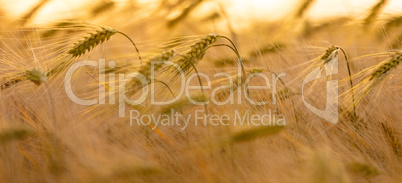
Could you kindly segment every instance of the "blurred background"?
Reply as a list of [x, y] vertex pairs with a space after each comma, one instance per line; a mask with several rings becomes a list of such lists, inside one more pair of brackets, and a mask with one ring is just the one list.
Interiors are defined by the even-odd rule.
[[[155, 11], [162, 11], [161, 6], [165, 5], [166, 8], [176, 5], [181, 5], [195, 3], [199, 0], [102, 0], [26, 0], [15, 0], [13, 1], [1, 0], [1, 9], [8, 17], [19, 18], [34, 7], [37, 10], [32, 18], [32, 22], [36, 23], [40, 23], [65, 19], [81, 19], [88, 20], [88, 13], [93, 15], [97, 13], [116, 12], [129, 7], [132, 14], [132, 19], [137, 19], [146, 17], [155, 13]], [[234, 27], [238, 30], [247, 28], [251, 23], [252, 20], [263, 21], [274, 21], [288, 17], [295, 9], [297, 4], [303, 3], [303, 1], [297, 0], [216, 0], [214, 1], [205, 1], [200, 5], [196, 7], [192, 16], [200, 18], [208, 15], [212, 15], [217, 9], [217, 3], [224, 5], [225, 10]], [[369, 9], [377, 3], [377, 0], [316, 0], [312, 3], [308, 12], [306, 12], [305, 17], [317, 21], [336, 16], [337, 17], [346, 16], [352, 18], [364, 18], [367, 14]], [[389, 0], [380, 17], [386, 17], [401, 13], [402, 5], [402, 0]], [[179, 12], [172, 12], [165, 18], [170, 18]], [[144, 11], [138, 11], [141, 10], [147, 9]]]

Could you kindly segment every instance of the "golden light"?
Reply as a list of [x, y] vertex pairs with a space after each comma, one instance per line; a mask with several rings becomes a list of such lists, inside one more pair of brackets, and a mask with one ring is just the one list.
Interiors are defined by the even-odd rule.
[[[247, 24], [248, 21], [253, 20], [266, 20], [268, 21], [277, 20], [289, 14], [300, 1], [300, 0], [227, 0], [217, 0], [217, 2], [224, 3], [231, 18], [235, 20], [239, 24]], [[367, 9], [376, 3], [376, 0], [317, 0], [311, 8], [307, 16], [313, 19], [318, 19], [333, 16], [363, 16]], [[80, 9], [85, 5], [89, 5], [93, 4], [93, 1], [72, 0], [50, 0], [38, 13], [35, 19], [37, 21], [50, 21], [62, 18], [67, 18], [65, 19], [76, 17], [81, 14]], [[3, 8], [10, 16], [17, 16], [23, 13], [40, 1], [15, 0], [13, 1], [1, 2], [4, 6]], [[401, 12], [402, 6], [402, 0], [391, 0], [385, 9], [383, 14], [396, 14]], [[140, 0], [136, 3], [156, 4], [159, 0]], [[127, 0], [119, 0], [116, 4], [123, 4], [127, 2]]]

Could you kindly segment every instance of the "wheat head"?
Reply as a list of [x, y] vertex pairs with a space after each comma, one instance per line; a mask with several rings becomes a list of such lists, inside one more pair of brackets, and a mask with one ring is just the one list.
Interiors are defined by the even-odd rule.
[[[149, 61], [137, 72], [140, 74], [144, 76], [147, 82], [148, 83], [142, 83], [138, 80], [131, 80], [128, 85], [130, 86], [127, 90], [128, 96], [132, 96], [133, 94], [141, 89], [147, 85], [151, 82], [151, 69], [155, 72], [162, 68], [164, 64], [164, 62], [169, 61], [175, 57], [176, 53], [174, 50], [169, 50], [164, 52], [149, 59]], [[153, 64], [154, 68], [151, 68]]]
[[337, 56], [339, 49], [339, 47], [332, 45], [334, 46], [329, 47], [326, 51], [324, 55], [322, 55], [320, 59], [324, 61], [324, 64], [330, 61], [330, 59], [331, 61], [333, 57]]
[[178, 60], [177, 59], [177, 63], [181, 68], [183, 72], [187, 72], [187, 71], [191, 70], [192, 65], [196, 65], [204, 56], [206, 52], [211, 45], [217, 41], [220, 36], [217, 34], [209, 34], [200, 39], [192, 45], [190, 49]]
[[47, 78], [47, 74], [38, 69], [34, 69], [26, 71], [25, 75], [27, 79], [36, 84], [36, 85], [40, 85], [41, 83], [45, 82]]
[[380, 78], [383, 76], [384, 76], [389, 73], [392, 69], [397, 67], [401, 61], [402, 59], [402, 52], [396, 52], [390, 60], [384, 63], [377, 69], [372, 73], [369, 80], [371, 81], [372, 80]]
[[89, 51], [98, 45], [110, 39], [110, 37], [118, 32], [117, 30], [113, 29], [106, 28], [102, 27], [102, 30], [95, 31], [97, 32], [95, 33], [90, 33], [90, 35], [89, 37], [85, 37], [85, 39], [80, 41], [75, 44], [73, 48], [68, 51], [68, 54], [72, 55], [74, 57], [78, 57], [86, 53], [86, 51]]

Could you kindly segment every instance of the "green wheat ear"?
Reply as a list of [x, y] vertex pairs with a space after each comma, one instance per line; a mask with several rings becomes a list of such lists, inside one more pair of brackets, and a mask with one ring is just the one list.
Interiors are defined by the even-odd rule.
[[95, 33], [90, 33], [90, 35], [89, 37], [85, 37], [85, 39], [80, 41], [75, 44], [73, 48], [68, 51], [68, 54], [72, 55], [74, 57], [78, 57], [86, 53], [86, 52], [91, 50], [98, 45], [104, 42], [105, 41], [109, 40], [111, 36], [117, 33], [118, 31], [114, 29], [110, 29], [102, 27], [102, 30], [95, 31], [97, 32]]
[[46, 73], [41, 71], [42, 70], [37, 69], [34, 69], [26, 71], [25, 75], [27, 79], [36, 84], [36, 85], [40, 85], [42, 83], [46, 81], [47, 77]]
[[401, 61], [402, 59], [402, 52], [398, 52], [394, 54], [394, 55], [389, 61], [384, 63], [377, 69], [372, 73], [369, 80], [371, 81], [371, 80], [375, 79], [380, 78], [390, 72], [392, 69], [397, 67]]

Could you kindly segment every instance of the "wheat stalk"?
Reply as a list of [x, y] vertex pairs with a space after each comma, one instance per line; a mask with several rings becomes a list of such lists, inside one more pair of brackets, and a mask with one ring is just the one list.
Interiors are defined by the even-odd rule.
[[369, 81], [374, 80], [382, 78], [388, 74], [391, 70], [397, 67], [400, 63], [402, 59], [402, 52], [396, 52], [390, 60], [380, 65], [370, 76]]
[[382, 10], [388, 2], [390, 0], [380, 0], [377, 4], [372, 7], [369, 14], [364, 20], [364, 24], [367, 25], [371, 24], [378, 16], [381, 12]]
[[[202, 94], [205, 95], [204, 93], [204, 89], [197, 69], [195, 65], [203, 58], [209, 48], [213, 46], [211, 45], [216, 42], [221, 36], [217, 34], [210, 34], [205, 36], [193, 44], [191, 47], [184, 56], [180, 58], [177, 62], [180, 67], [181, 71], [185, 73], [190, 72], [191, 68], [195, 70], [201, 89]], [[208, 113], [207, 107], [207, 103], [204, 103], [205, 108], [205, 112]]]
[[[196, 69], [195, 66], [205, 55], [207, 50], [212, 47], [216, 47], [223, 46], [230, 48], [233, 52], [235, 52], [238, 58], [238, 62], [242, 69], [243, 74], [243, 79], [245, 79], [246, 72], [245, 71], [242, 60], [236, 47], [232, 40], [225, 36], [222, 36], [218, 34], [209, 34], [196, 41], [196, 42], [192, 44], [189, 50], [176, 61], [176, 65], [177, 63], [179, 65], [182, 72], [187, 73], [192, 69], [190, 68]], [[226, 45], [228, 44], [224, 44], [212, 45], [220, 38], [222, 38], [228, 40], [231, 44], [233, 46]]]
[[106, 28], [102, 27], [102, 30], [95, 31], [97, 32], [95, 33], [90, 33], [90, 35], [89, 37], [85, 37], [85, 39], [80, 41], [75, 44], [73, 48], [68, 51], [68, 54], [72, 55], [74, 57], [78, 57], [84, 54], [85, 54], [86, 51], [89, 51], [98, 45], [110, 39], [110, 37], [118, 32], [117, 30], [113, 29]]
[[183, 72], [187, 72], [187, 71], [191, 70], [191, 66], [192, 64], [196, 65], [204, 56], [206, 52], [211, 46], [214, 43], [218, 40], [219, 36], [218, 34], [209, 34], [198, 40], [198, 41], [191, 45], [190, 49], [178, 60], [177, 59], [177, 63], [180, 67]]
[[27, 79], [34, 83], [34, 84], [39, 85], [45, 82], [47, 78], [47, 74], [38, 69], [34, 69], [26, 71], [25, 75]]
[[1, 83], [1, 90], [3, 90], [9, 88], [14, 85], [22, 81], [27, 80], [31, 81], [32, 82], [37, 85], [39, 85], [43, 83], [47, 80], [47, 74], [39, 69], [33, 68], [35, 69], [25, 71], [24, 73], [20, 73], [10, 79], [4, 79], [5, 81]]
[[[111, 37], [117, 33], [122, 35], [126, 37], [132, 44], [136, 50], [140, 61], [141, 63], [141, 56], [139, 51], [136, 45], [129, 36], [115, 29], [109, 28], [101, 27], [102, 30], [97, 30], [96, 33], [90, 33], [90, 36], [85, 37], [84, 40], [79, 41], [74, 44], [73, 48], [69, 49], [67, 53], [73, 58], [79, 57], [80, 56], [90, 51], [97, 46], [105, 41], [109, 40]], [[59, 64], [48, 72], [47, 75], [48, 76], [55, 74], [60, 72], [70, 64], [72, 60], [68, 59], [66, 59]]]
[[136, 45], [131, 39], [129, 36], [115, 29], [109, 28], [101, 27], [102, 30], [97, 30], [96, 33], [90, 33], [90, 36], [86, 37], [85, 38], [85, 39], [75, 43], [74, 47], [68, 51], [68, 55], [69, 54], [73, 57], [78, 57], [86, 53], [86, 52], [91, 50], [98, 45], [108, 40], [114, 35], [118, 33], [126, 37], [132, 43], [136, 50], [138, 54], [139, 59], [141, 62], [141, 57], [138, 49]]
[[353, 89], [354, 87], [352, 79], [352, 76], [348, 59], [345, 52], [341, 47], [332, 45], [331, 47], [327, 48], [326, 52], [322, 55], [320, 59], [323, 61], [323, 64], [326, 64], [339, 55], [338, 54], [338, 53], [340, 49], [343, 53], [347, 67], [348, 71], [349, 79], [351, 90], [350, 90], [352, 97], [353, 113], [354, 115], [353, 122], [356, 122], [357, 118], [355, 102], [354, 89]]
[[[166, 63], [163, 63], [171, 60], [175, 57], [176, 53], [174, 50], [170, 50], [164, 52], [149, 59], [149, 60], [138, 72], [138, 73], [143, 75], [148, 83], [142, 83], [138, 80], [133, 80], [128, 84], [133, 87], [130, 87], [127, 92], [129, 97], [130, 96], [131, 96], [142, 88], [150, 83], [151, 79], [151, 70], [152, 65], [154, 66], [153, 70], [155, 71], [153, 72], [157, 71], [162, 68], [162, 66]], [[158, 82], [160, 82], [166, 86], [170, 89], [167, 84], [163, 82], [158, 80]]]
[[332, 46], [326, 49], [325, 54], [322, 55], [320, 59], [324, 61], [323, 63], [325, 64], [329, 62], [331, 60], [338, 55], [338, 53], [339, 49], [341, 48], [333, 45]]
[[402, 57], [402, 52], [395, 52], [391, 57], [390, 59], [379, 64], [375, 70], [370, 74], [361, 82], [356, 86], [356, 90], [360, 91], [360, 92], [357, 98], [356, 102], [360, 103], [363, 99], [366, 95], [367, 96], [374, 87], [381, 83], [381, 82], [393, 69], [397, 68], [401, 61]]

